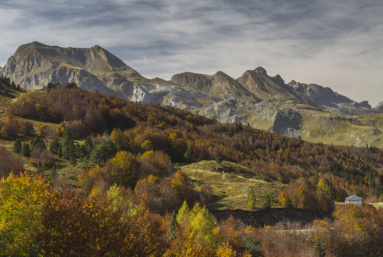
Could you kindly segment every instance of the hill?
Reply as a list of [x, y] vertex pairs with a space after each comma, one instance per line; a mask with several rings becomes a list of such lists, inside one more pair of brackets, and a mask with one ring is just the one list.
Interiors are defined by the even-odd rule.
[[[210, 208], [211, 211], [226, 210], [248, 210], [247, 201], [249, 188], [253, 190], [256, 196], [257, 207], [256, 210], [261, 210], [266, 195], [269, 194], [276, 196], [279, 191], [284, 188], [284, 184], [271, 180], [248, 168], [237, 164], [225, 161], [218, 165], [215, 161], [202, 161], [193, 164], [182, 166], [182, 171], [186, 173], [192, 180], [198, 188], [204, 185], [210, 185], [212, 188], [214, 197], [213, 202]], [[272, 202], [272, 208], [279, 208], [283, 207], [276, 202]]]
[[[190, 153], [188, 159], [197, 162], [204, 160], [214, 160], [219, 157], [224, 160], [248, 166], [257, 171], [261, 175], [273, 180], [288, 183], [293, 179], [298, 179], [303, 176], [308, 178], [313, 176], [317, 172], [324, 174], [331, 172], [334, 176], [342, 178], [342, 182], [335, 182], [350, 193], [357, 188], [364, 191], [366, 195], [379, 194], [379, 185], [374, 182], [368, 183], [361, 179], [370, 173], [371, 181], [380, 174], [382, 160], [381, 150], [375, 147], [364, 148], [346, 147], [336, 147], [327, 145], [310, 143], [297, 138], [286, 137], [245, 126], [239, 123], [223, 124], [183, 110], [154, 104], [142, 104], [127, 101], [112, 95], [105, 95], [101, 93], [94, 93], [80, 89], [66, 89], [58, 87], [47, 94], [30, 96], [13, 102], [8, 108], [8, 112], [21, 119], [46, 123], [47, 127], [43, 129], [35, 128], [40, 134], [48, 138], [59, 138], [63, 136], [63, 128], [70, 130], [73, 140], [79, 140], [80, 146], [86, 136], [92, 135], [96, 143], [101, 141], [95, 135], [109, 131], [111, 139], [123, 150], [127, 150], [135, 154], [142, 154], [148, 149], [145, 145], [150, 143], [150, 149], [164, 152], [169, 155], [172, 162], [184, 162], [187, 149]], [[16, 125], [11, 120], [3, 123], [4, 133], [9, 132], [11, 136], [18, 132]], [[344, 122], [328, 116], [329, 120]], [[8, 130], [13, 125], [14, 129]], [[365, 188], [365, 182], [369, 187]]]

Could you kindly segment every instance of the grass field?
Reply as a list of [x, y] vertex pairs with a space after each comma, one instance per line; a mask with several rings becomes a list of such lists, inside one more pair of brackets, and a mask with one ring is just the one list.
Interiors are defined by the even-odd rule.
[[[278, 191], [284, 188], [284, 184], [269, 179], [255, 172], [250, 170], [246, 167], [225, 161], [218, 165], [215, 161], [202, 161], [197, 163], [181, 166], [182, 170], [191, 178], [197, 189], [204, 184], [210, 184], [213, 190], [214, 202], [211, 207], [212, 211], [228, 209], [235, 209], [248, 210], [247, 205], [247, 193], [250, 187], [252, 188], [256, 196], [257, 210], [261, 210], [266, 194], [270, 193], [274, 193], [275, 197]], [[281, 206], [275, 202], [272, 202], [272, 208], [280, 208]]]

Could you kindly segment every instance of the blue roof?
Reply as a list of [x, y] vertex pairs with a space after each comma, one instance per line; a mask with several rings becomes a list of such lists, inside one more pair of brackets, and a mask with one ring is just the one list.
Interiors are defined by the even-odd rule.
[[354, 195], [348, 197], [344, 200], [349, 201], [357, 201], [364, 200], [362, 198]]

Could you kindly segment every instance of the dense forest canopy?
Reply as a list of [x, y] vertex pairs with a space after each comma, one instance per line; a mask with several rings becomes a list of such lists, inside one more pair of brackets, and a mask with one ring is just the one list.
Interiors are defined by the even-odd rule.
[[[0, 250], [10, 246], [15, 252], [20, 251], [22, 245], [30, 251], [38, 251], [50, 256], [59, 256], [65, 251], [65, 241], [74, 245], [70, 250], [80, 256], [105, 254], [141, 256], [197, 256], [277, 256], [282, 253], [273, 243], [272, 235], [285, 244], [294, 245], [288, 238], [279, 238], [275, 228], [259, 229], [248, 227], [233, 218], [217, 223], [208, 211], [212, 199], [212, 189], [207, 184], [196, 190], [186, 173], [182, 172], [176, 163], [190, 163], [205, 160], [228, 161], [240, 164], [248, 168], [250, 174], [259, 174], [287, 185], [276, 195], [267, 195], [263, 208], [270, 208], [270, 201], [276, 201], [283, 207], [310, 210], [322, 215], [333, 215], [336, 220], [347, 223], [346, 213], [359, 217], [354, 209], [335, 207], [334, 201], [343, 202], [348, 195], [356, 194], [366, 199], [383, 199], [383, 153], [381, 149], [367, 146], [362, 148], [312, 143], [252, 128], [240, 123], [222, 124], [187, 111], [155, 104], [134, 103], [114, 96], [80, 89], [69, 82], [66, 87], [50, 84], [45, 94], [26, 97], [11, 104], [6, 113], [6, 120], [0, 122], [1, 137], [9, 138], [38, 134], [30, 143], [15, 140], [13, 154], [4, 147], [0, 148], [0, 160], [11, 160], [0, 164], [0, 175], [3, 179], [0, 186], [0, 195], [7, 196], [0, 199], [0, 218], [3, 212], [5, 221], [15, 220], [8, 227], [0, 228], [0, 238], [11, 230], [15, 231], [0, 240]], [[34, 218], [28, 220], [23, 215], [15, 216], [9, 215], [5, 206], [13, 203], [12, 191], [37, 186], [41, 189], [36, 197], [42, 201], [30, 203], [31, 199], [25, 196], [18, 207], [20, 212], [27, 210], [34, 213]], [[57, 174], [57, 158], [67, 159], [74, 166], [81, 162], [82, 171], [78, 176], [80, 188], [75, 189], [66, 184]], [[323, 242], [328, 239], [323, 234], [306, 239], [308, 243], [300, 248], [318, 249], [324, 244], [331, 253], [336, 253], [336, 246]], [[380, 220], [381, 212], [366, 208], [362, 215], [375, 217], [376, 222], [370, 226], [383, 226]], [[30, 163], [37, 167], [38, 175], [25, 171], [20, 155], [30, 159]], [[39, 126], [35, 134], [30, 120], [38, 120], [55, 124]], [[249, 209], [254, 209], [255, 196], [249, 192]], [[48, 177], [41, 176], [41, 170], [47, 167], [53, 168]], [[314, 224], [320, 230], [337, 224], [318, 223]], [[23, 245], [18, 240], [19, 232], [26, 234]], [[82, 240], [74, 241], [73, 237], [63, 232], [68, 230]], [[33, 226], [41, 226], [40, 232], [30, 232]], [[364, 243], [355, 238], [355, 245]], [[262, 251], [258, 240], [263, 241]], [[50, 140], [49, 146], [45, 142], [45, 138]], [[376, 245], [375, 252], [381, 249]], [[120, 252], [114, 252], [117, 246]]]

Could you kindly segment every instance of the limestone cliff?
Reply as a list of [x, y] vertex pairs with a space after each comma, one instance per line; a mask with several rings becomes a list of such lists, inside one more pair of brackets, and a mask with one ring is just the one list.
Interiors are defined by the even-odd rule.
[[104, 49], [96, 45], [90, 48], [63, 48], [56, 46], [49, 46], [36, 42], [23, 45], [18, 48], [14, 55], [9, 58], [3, 69], [3, 74], [22, 87], [30, 89], [38, 89], [43, 87], [49, 82], [60, 82], [65, 83], [69, 81], [75, 81], [79, 86], [93, 91], [98, 90], [107, 93], [121, 90], [125, 87], [132, 87], [134, 82], [146, 80], [140, 74], [125, 64], [118, 58]]

